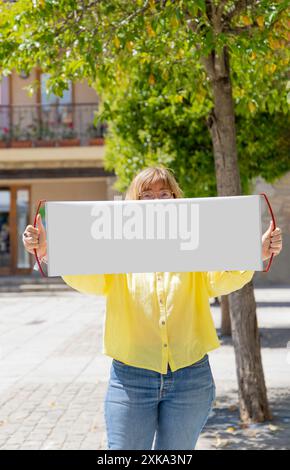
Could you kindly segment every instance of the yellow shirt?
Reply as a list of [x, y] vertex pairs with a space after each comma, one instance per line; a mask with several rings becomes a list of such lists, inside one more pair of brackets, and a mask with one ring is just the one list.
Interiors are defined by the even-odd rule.
[[108, 274], [74, 275], [61, 276], [65, 283], [82, 293], [98, 295], [106, 295], [106, 313], [102, 353], [130, 365], [156, 371], [163, 374], [167, 373], [167, 363], [169, 362], [172, 371], [188, 366], [201, 359], [207, 352], [220, 346], [210, 310], [209, 298], [222, 295], [228, 294], [241, 288], [252, 279], [255, 271], [213, 271], [211, 272], [164, 272]]

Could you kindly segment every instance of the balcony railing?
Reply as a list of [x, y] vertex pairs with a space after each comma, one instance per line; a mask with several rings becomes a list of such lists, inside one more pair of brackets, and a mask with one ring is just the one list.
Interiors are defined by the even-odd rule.
[[98, 108], [98, 104], [89, 104], [80, 103], [76, 104], [21, 105], [0, 105], [0, 147], [26, 147], [73, 145], [103, 145], [105, 134], [107, 128], [106, 123], [101, 123], [96, 126], [93, 125], [94, 113]]

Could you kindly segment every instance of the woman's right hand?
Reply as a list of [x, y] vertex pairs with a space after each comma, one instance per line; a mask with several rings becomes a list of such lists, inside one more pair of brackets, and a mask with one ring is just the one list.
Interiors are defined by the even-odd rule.
[[38, 257], [42, 257], [46, 255], [47, 245], [45, 228], [44, 228], [40, 214], [37, 215], [36, 223], [37, 227], [33, 227], [32, 225], [27, 225], [24, 232], [23, 231], [22, 240], [25, 248], [29, 253], [34, 254], [34, 249], [36, 249]]

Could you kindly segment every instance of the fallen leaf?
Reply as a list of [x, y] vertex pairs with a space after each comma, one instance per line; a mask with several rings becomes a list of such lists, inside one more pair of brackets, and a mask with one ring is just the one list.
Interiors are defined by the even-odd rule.
[[226, 430], [227, 433], [234, 433], [236, 429], [235, 428], [231, 426], [232, 427], [228, 427]]
[[279, 430], [279, 427], [275, 425], [271, 424], [270, 425], [269, 423], [268, 428], [271, 432], [275, 432]]

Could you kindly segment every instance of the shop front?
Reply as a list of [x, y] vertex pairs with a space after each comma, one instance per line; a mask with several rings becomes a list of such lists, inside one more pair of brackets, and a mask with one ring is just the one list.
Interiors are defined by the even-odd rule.
[[21, 236], [26, 226], [29, 222], [30, 200], [30, 187], [19, 185], [8, 185], [0, 186], [0, 275], [26, 274], [30, 272], [31, 268], [30, 256], [25, 250], [23, 245]]

